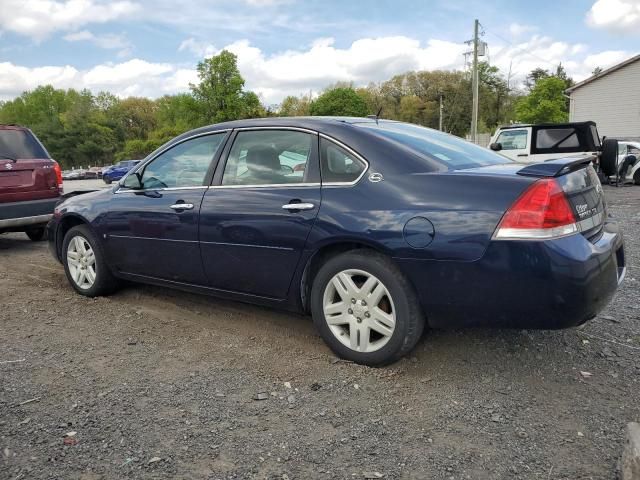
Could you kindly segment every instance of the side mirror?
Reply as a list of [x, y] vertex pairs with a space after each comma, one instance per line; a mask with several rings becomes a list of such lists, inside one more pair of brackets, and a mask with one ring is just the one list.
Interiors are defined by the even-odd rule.
[[135, 172], [125, 177], [124, 181], [122, 182], [122, 186], [126, 187], [131, 189], [138, 190], [143, 188], [142, 180], [142, 176], [140, 172]]
[[502, 144], [498, 142], [494, 143], [491, 143], [489, 146], [490, 149], [497, 152], [502, 150]]

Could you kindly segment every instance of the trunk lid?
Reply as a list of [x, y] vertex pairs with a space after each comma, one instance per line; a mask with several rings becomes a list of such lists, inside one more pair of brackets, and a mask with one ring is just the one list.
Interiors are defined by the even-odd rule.
[[520, 175], [538, 177], [554, 177], [562, 188], [574, 212], [579, 231], [590, 240], [600, 234], [606, 217], [606, 207], [602, 187], [597, 175], [592, 165], [596, 157], [590, 156], [564, 158], [530, 165], [516, 172]]
[[554, 178], [562, 188], [574, 213], [579, 232], [591, 240], [597, 238], [601, 232], [606, 218], [606, 205], [601, 184], [592, 165], [594, 156], [580, 156], [559, 159], [533, 164], [508, 164], [464, 170], [464, 172], [469, 172], [493, 175], [515, 175], [534, 178]]

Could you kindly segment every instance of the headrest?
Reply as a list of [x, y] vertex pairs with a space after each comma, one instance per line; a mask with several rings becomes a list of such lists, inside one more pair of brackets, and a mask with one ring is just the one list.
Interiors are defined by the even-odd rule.
[[256, 173], [272, 173], [279, 172], [281, 168], [279, 157], [276, 150], [272, 147], [268, 146], [256, 146], [251, 148], [247, 151], [246, 160], [246, 164], [249, 171]]

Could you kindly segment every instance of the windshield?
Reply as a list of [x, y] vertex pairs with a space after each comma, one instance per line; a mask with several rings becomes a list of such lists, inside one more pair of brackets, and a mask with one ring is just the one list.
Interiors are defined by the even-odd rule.
[[0, 155], [7, 157], [18, 159], [43, 159], [50, 158], [48, 154], [30, 132], [24, 130], [4, 129], [0, 131]]
[[391, 122], [381, 122], [377, 124], [360, 124], [360, 126], [373, 130], [379, 135], [405, 146], [419, 155], [435, 161], [445, 166], [447, 170], [456, 170], [510, 163], [513, 161], [497, 154], [488, 149], [483, 148], [449, 134], [411, 124]]

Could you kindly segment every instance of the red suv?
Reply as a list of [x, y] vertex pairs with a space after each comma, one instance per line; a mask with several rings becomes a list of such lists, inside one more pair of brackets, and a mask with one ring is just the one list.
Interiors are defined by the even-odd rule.
[[46, 224], [52, 216], [55, 206], [62, 194], [62, 173], [59, 164], [52, 159], [43, 145], [28, 128], [14, 125], [0, 125], [0, 233], [11, 232], [25, 232], [30, 239], [36, 241], [44, 239]]

